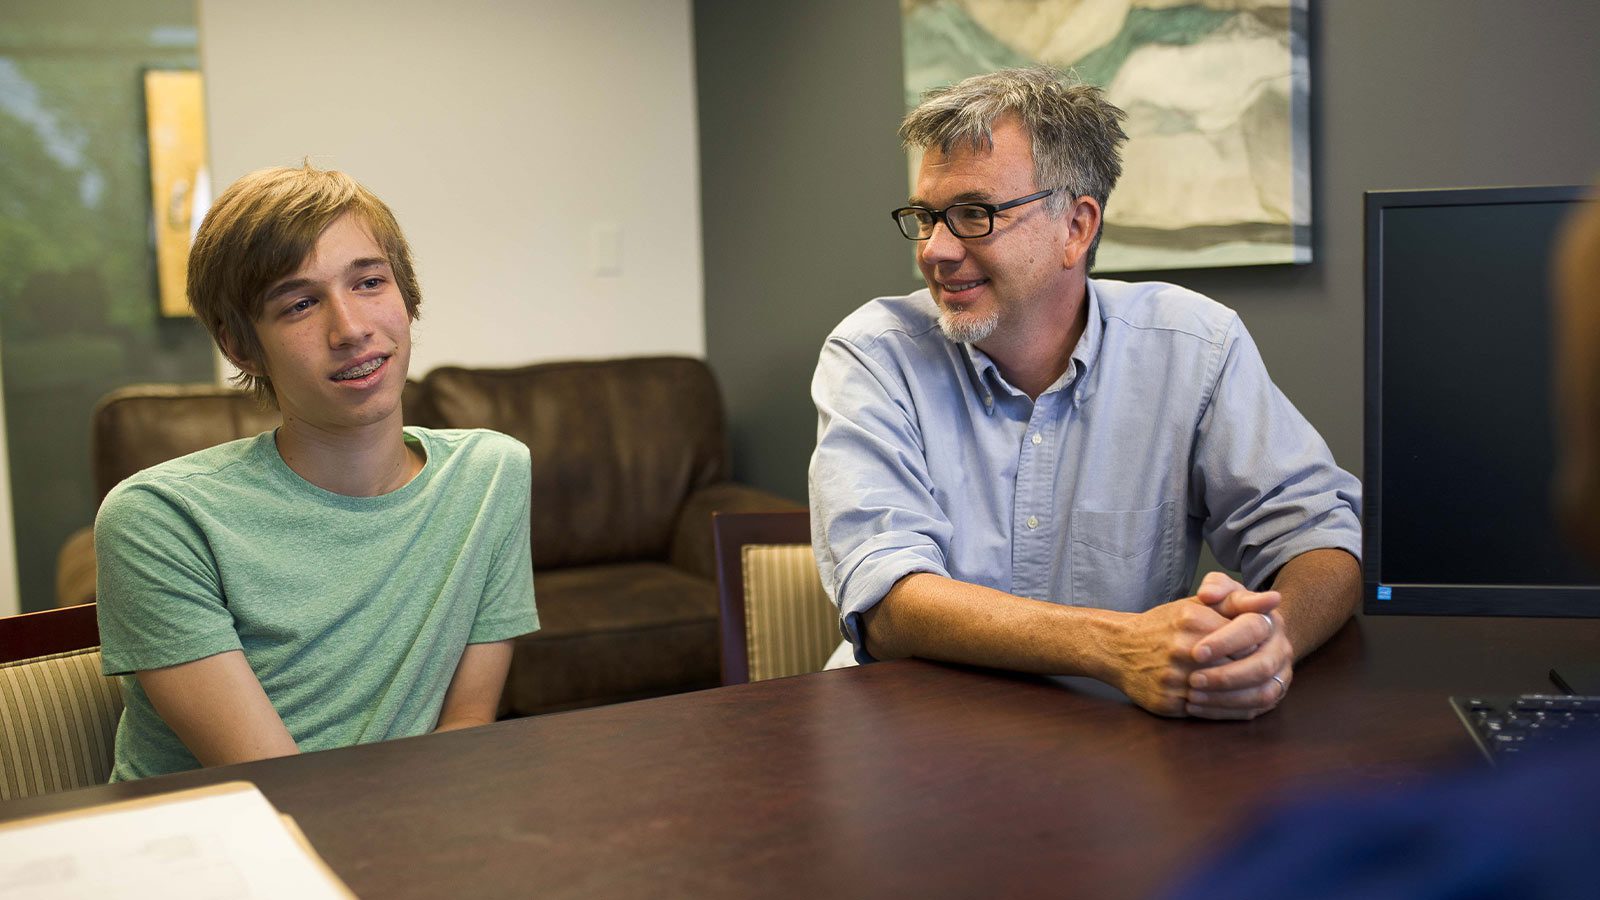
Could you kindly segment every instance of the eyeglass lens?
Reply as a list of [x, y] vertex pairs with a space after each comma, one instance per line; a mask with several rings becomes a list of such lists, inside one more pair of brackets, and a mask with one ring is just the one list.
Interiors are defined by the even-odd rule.
[[[952, 233], [961, 237], [979, 237], [989, 233], [992, 227], [992, 217], [987, 207], [971, 204], [956, 204], [945, 210], [945, 220]], [[897, 217], [902, 232], [907, 238], [924, 239], [930, 237], [938, 220], [934, 214], [922, 209], [909, 208], [901, 211]]]

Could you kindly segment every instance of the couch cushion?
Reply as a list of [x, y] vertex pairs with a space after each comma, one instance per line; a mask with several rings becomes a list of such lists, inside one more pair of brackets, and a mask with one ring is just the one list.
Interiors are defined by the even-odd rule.
[[512, 715], [526, 715], [715, 686], [720, 683], [717, 649], [717, 605], [713, 583], [659, 563], [631, 563], [562, 569], [535, 573], [535, 591], [542, 629], [518, 640], [503, 705]]
[[532, 547], [535, 572], [557, 567], [666, 558], [677, 513], [692, 490], [727, 478], [727, 452], [721, 401], [714, 379], [704, 362], [691, 358], [661, 357], [543, 364], [511, 369], [437, 368], [423, 379], [433, 408], [443, 427], [488, 427], [511, 435], [526, 443], [532, 453]]

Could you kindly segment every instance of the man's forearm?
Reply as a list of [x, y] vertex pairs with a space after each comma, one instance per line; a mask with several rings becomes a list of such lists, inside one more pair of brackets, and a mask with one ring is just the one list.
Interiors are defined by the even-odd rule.
[[927, 573], [915, 573], [899, 580], [884, 599], [861, 617], [867, 651], [878, 660], [911, 656], [1043, 674], [1087, 675], [1109, 681], [1118, 613], [1037, 601]]
[[1087, 675], [1117, 687], [1143, 708], [1163, 716], [1184, 716], [1188, 703], [1188, 676], [1197, 667], [1192, 650], [1199, 641], [1231, 622], [1222, 613], [1190, 596], [1135, 614], [1039, 602], [929, 574], [913, 574], [902, 579], [879, 604], [862, 617], [868, 652], [881, 659], [912, 656], [1044, 674]]
[[1360, 601], [1361, 575], [1359, 563], [1347, 552], [1337, 549], [1320, 549], [1307, 552], [1292, 559], [1280, 568], [1271, 585], [1283, 598], [1278, 612], [1297, 659], [1303, 658], [1329, 638], [1352, 616]]

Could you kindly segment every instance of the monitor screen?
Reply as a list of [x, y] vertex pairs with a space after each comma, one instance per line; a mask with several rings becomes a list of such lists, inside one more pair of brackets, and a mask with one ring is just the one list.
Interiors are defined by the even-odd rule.
[[1419, 191], [1375, 191], [1366, 193], [1366, 337], [1364, 527], [1365, 612], [1370, 613], [1536, 616], [1600, 616], [1600, 575], [1581, 561], [1558, 534], [1552, 503], [1555, 445], [1551, 405], [1553, 358], [1550, 256], [1560, 224], [1589, 195], [1584, 187], [1542, 187]]

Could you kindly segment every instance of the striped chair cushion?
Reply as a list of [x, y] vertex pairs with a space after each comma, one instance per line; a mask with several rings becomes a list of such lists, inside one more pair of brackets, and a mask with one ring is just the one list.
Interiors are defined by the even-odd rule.
[[837, 612], [821, 585], [811, 546], [801, 545], [745, 545], [742, 549], [747, 653], [751, 682], [821, 670], [840, 639]]
[[123, 704], [117, 681], [101, 674], [100, 648], [91, 648], [0, 664], [0, 800], [32, 796], [107, 782], [112, 766], [114, 737]]

